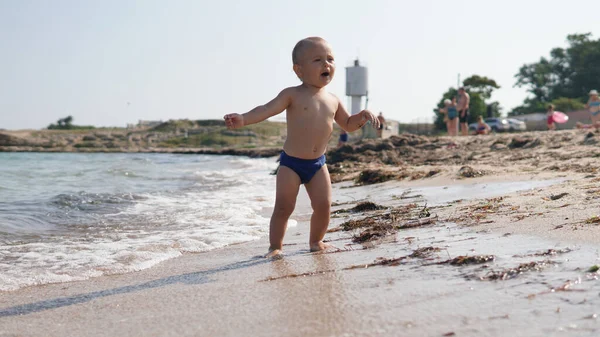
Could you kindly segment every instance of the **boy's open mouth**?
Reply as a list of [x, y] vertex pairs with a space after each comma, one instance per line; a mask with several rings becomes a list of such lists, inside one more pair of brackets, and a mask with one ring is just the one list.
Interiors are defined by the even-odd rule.
[[321, 73], [321, 76], [328, 77], [330, 74], [330, 72], [325, 72]]

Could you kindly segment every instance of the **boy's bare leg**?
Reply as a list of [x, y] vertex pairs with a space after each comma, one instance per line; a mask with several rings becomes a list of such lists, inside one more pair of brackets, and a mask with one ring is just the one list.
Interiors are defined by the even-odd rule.
[[311, 251], [320, 251], [330, 246], [325, 244], [322, 241], [325, 235], [330, 221], [331, 201], [331, 183], [329, 173], [325, 164], [305, 186], [310, 199], [313, 212], [311, 217], [309, 243]]
[[300, 185], [300, 177], [292, 170], [285, 166], [280, 166], [278, 170], [276, 182], [276, 199], [275, 204], [270, 222], [270, 230], [269, 234], [270, 244], [269, 251], [266, 257], [274, 257], [281, 254], [283, 241], [287, 225], [288, 220], [294, 209]]

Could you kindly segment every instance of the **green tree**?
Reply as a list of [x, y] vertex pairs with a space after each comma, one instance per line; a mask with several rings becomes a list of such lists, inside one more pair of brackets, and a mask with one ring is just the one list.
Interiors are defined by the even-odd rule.
[[484, 76], [484, 77], [477, 75], [473, 75], [463, 81], [463, 84], [470, 93], [476, 93], [480, 96], [485, 100], [491, 99], [491, 95], [494, 89], [499, 89], [500, 87], [494, 80]]
[[564, 97], [561, 97], [556, 99], [551, 102], [554, 106], [555, 110], [560, 111], [570, 111], [581, 110], [585, 108], [585, 104], [581, 102], [581, 101], [577, 99], [573, 99]]
[[91, 126], [76, 126], [72, 124], [73, 120], [73, 117], [69, 115], [70, 116], [68, 116], [64, 118], [58, 119], [56, 124], [51, 124], [46, 128], [49, 129], [67, 130], [76, 129], [92, 129], [95, 127]]
[[509, 116], [513, 116], [533, 113], [540, 112], [545, 112], [546, 110], [547, 102], [543, 102], [536, 99], [537, 98], [529, 97], [525, 99], [523, 104], [514, 108], [511, 112], [508, 113]]
[[67, 116], [67, 117], [63, 119], [64, 123], [67, 128], [71, 128], [73, 119], [74, 118], [71, 115]]
[[550, 64], [547, 59], [541, 58], [538, 63], [531, 64], [522, 66], [519, 71], [515, 76], [517, 79], [516, 87], [527, 87], [527, 91], [533, 95], [533, 99], [529, 99], [529, 103], [534, 104], [538, 102], [544, 103], [549, 101], [549, 90], [550, 92], [552, 73]]
[[[521, 106], [514, 109], [509, 115], [514, 115], [535, 112], [543, 112], [547, 104], [561, 98], [568, 98], [582, 102], [587, 99], [587, 94], [591, 89], [595, 89], [599, 86], [600, 70], [600, 39], [594, 41], [590, 32], [586, 34], [573, 34], [566, 37], [568, 48], [555, 48], [551, 50], [549, 59], [542, 57], [539, 62], [523, 65], [515, 76], [516, 80], [515, 87], [524, 87], [532, 95], [527, 97]], [[561, 105], [567, 101], [560, 101]]]

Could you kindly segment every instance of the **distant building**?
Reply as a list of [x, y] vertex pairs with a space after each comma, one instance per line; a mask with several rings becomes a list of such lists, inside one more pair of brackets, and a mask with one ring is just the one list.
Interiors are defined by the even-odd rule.
[[158, 121], [143, 120], [139, 120], [137, 126], [139, 128], [150, 128], [155, 127], [163, 123], [163, 121], [162, 120]]

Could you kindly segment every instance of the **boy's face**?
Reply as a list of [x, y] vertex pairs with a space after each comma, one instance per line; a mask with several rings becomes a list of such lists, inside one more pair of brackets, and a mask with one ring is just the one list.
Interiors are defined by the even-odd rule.
[[335, 62], [332, 50], [328, 43], [324, 41], [316, 41], [305, 47], [301, 52], [298, 64], [294, 64], [294, 70], [299, 78], [305, 83], [316, 87], [321, 88], [330, 83], [333, 78], [335, 71]]

